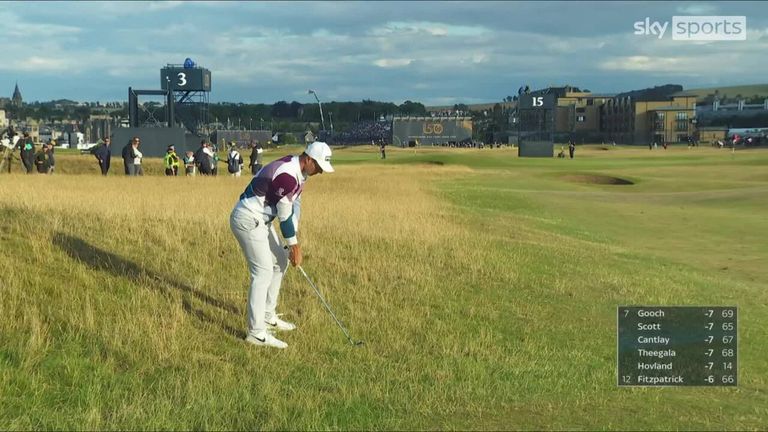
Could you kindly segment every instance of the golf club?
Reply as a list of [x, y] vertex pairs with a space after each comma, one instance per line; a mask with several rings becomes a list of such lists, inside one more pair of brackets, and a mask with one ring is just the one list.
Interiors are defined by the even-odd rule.
[[352, 346], [361, 346], [365, 343], [362, 341], [354, 341], [351, 337], [348, 332], [336, 316], [318, 289], [301, 266], [297, 266], [297, 267], [309, 283], [325, 307], [349, 341]]

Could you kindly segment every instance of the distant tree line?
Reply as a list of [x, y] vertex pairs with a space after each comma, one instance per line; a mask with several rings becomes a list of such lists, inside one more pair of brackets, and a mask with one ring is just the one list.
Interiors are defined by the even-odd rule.
[[[279, 101], [273, 104], [215, 103], [209, 105], [209, 115], [221, 122], [227, 119], [246, 119], [250, 122], [256, 123], [260, 121], [285, 120], [311, 122], [321, 122], [320, 108], [317, 103], [306, 103]], [[334, 122], [339, 124], [367, 120], [371, 121], [390, 115], [428, 115], [424, 104], [408, 100], [399, 105], [389, 102], [382, 102], [370, 100], [364, 100], [360, 102], [338, 102], [334, 101], [322, 103], [323, 116], [326, 123]]]
[[[316, 133], [320, 131], [322, 123], [318, 104], [293, 101], [279, 101], [272, 104], [256, 104], [221, 102], [209, 104], [208, 122], [218, 124], [218, 128], [231, 129], [266, 129], [274, 131], [299, 132], [310, 130]], [[429, 116], [426, 107], [421, 103], [408, 100], [400, 104], [365, 99], [359, 102], [341, 102], [333, 101], [322, 103], [325, 129], [340, 132], [361, 121], [374, 121], [391, 116]], [[92, 115], [107, 115], [114, 120], [128, 118], [127, 102], [112, 102], [108, 103], [94, 102], [81, 103], [68, 100], [26, 103], [19, 107], [4, 107], [10, 119], [19, 120], [30, 118], [46, 122], [67, 121], [87, 122]], [[475, 139], [486, 139], [490, 135], [510, 129], [510, 112], [497, 103], [492, 108], [479, 112], [471, 112], [466, 104], [454, 104], [452, 109], [472, 117], [475, 123]], [[139, 111], [141, 123], [145, 122], [151, 114], [156, 121], [163, 123], [166, 119], [160, 101], [144, 101], [145, 108]]]
[[[226, 122], [239, 120], [240, 125], [249, 124], [254, 127], [263, 122], [284, 121], [321, 123], [320, 109], [317, 103], [307, 103], [279, 101], [272, 104], [254, 104], [223, 102], [209, 104], [209, 116], [211, 121]], [[25, 103], [20, 107], [8, 106], [4, 108], [11, 119], [31, 118], [48, 121], [65, 120], [85, 121], [93, 114], [107, 114], [115, 118], [126, 118], [128, 114], [127, 103], [114, 102], [110, 103], [90, 102], [80, 103], [68, 100], [55, 100], [57, 101]], [[408, 100], [401, 104], [368, 100], [357, 102], [339, 102], [333, 101], [322, 104], [323, 116], [326, 123], [332, 122], [338, 124], [362, 121], [371, 121], [391, 115], [402, 115], [421, 116], [428, 115], [425, 106], [421, 103]], [[162, 104], [156, 101], [145, 101], [145, 106], [156, 108]]]

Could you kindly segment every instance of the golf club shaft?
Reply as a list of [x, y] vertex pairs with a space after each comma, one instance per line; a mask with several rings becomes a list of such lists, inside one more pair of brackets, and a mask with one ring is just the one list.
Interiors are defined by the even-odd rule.
[[348, 332], [336, 316], [325, 299], [324, 298], [319, 290], [312, 281], [306, 273], [301, 266], [297, 266], [297, 267], [309, 283], [327, 310], [348, 339], [350, 343], [354, 345], [354, 342]]

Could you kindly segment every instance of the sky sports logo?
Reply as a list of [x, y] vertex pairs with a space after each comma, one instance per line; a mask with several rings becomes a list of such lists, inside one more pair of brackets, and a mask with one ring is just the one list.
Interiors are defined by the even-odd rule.
[[[673, 40], [686, 41], [746, 41], [746, 16], [673, 16], [671, 30]], [[649, 36], [655, 36], [661, 40], [669, 28], [669, 21], [659, 22], [646, 17], [644, 21], [638, 21], [634, 23], [634, 35]]]

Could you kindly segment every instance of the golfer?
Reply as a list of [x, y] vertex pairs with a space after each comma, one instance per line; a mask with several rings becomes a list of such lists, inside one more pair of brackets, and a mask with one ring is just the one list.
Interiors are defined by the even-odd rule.
[[332, 151], [325, 142], [312, 142], [300, 156], [289, 155], [267, 164], [252, 179], [234, 207], [230, 217], [230, 227], [244, 254], [250, 272], [250, 285], [247, 304], [248, 334], [246, 341], [255, 345], [286, 348], [287, 344], [273, 336], [267, 329], [294, 330], [296, 325], [279, 319], [275, 311], [283, 274], [287, 266], [286, 253], [271, 222], [277, 217], [283, 238], [288, 246], [288, 258], [294, 266], [300, 265], [302, 260], [301, 250], [296, 236], [298, 216], [298, 201], [307, 177], [326, 172], [334, 172], [330, 162]]

